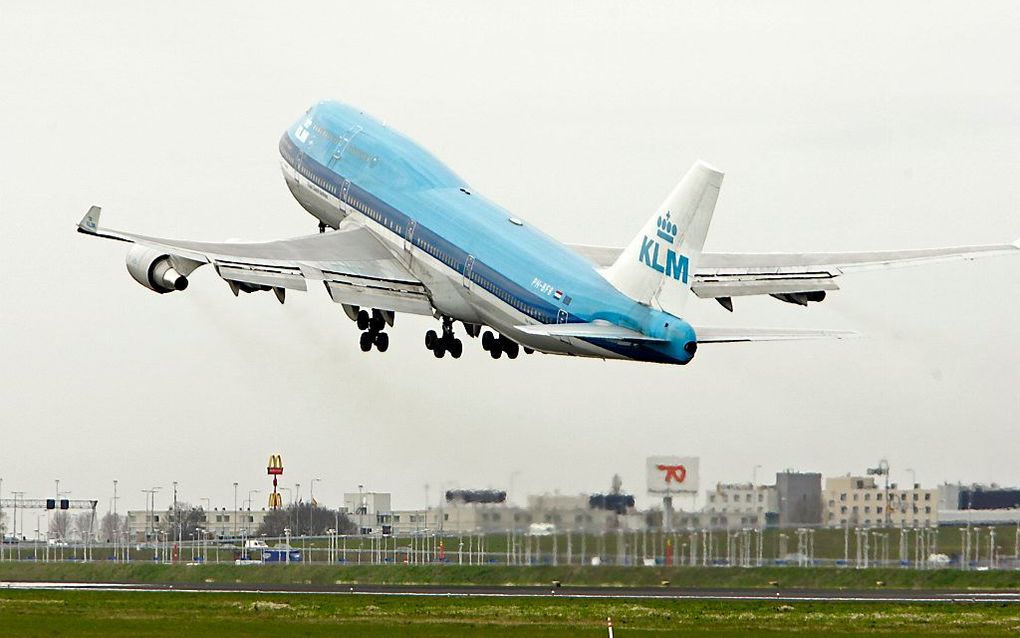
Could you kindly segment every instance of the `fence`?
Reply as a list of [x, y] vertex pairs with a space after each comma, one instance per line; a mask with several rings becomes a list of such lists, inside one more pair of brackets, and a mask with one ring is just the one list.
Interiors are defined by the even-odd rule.
[[[26, 541], [2, 544], [0, 560], [65, 561], [140, 561], [200, 563], [243, 562], [402, 565], [454, 565], [565, 566], [689, 566], [752, 567], [784, 565], [865, 568], [877, 567], [985, 569], [1013, 569], [1019, 567], [1020, 526], [1014, 528], [820, 529], [815, 528], [663, 531], [659, 530], [628, 531], [618, 530], [594, 534], [565, 531], [545, 534], [530, 534], [519, 532], [461, 534], [446, 532], [427, 532], [387, 535], [331, 535], [311, 537], [259, 538], [255, 545], [250, 538], [176, 540], [164, 532], [157, 542], [139, 543], [64, 543]], [[279, 551], [287, 546], [298, 553]]]

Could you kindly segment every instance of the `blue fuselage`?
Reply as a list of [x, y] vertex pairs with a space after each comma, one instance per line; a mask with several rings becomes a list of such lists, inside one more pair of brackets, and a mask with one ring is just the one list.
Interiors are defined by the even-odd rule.
[[[279, 148], [288, 169], [302, 176], [324, 195], [323, 202], [339, 200], [340, 206], [302, 204], [327, 225], [336, 227], [346, 215], [360, 215], [378, 234], [387, 234], [388, 243], [428, 257], [431, 266], [472, 293], [485, 296], [487, 304], [501, 304], [499, 319], [487, 314], [484, 322], [523, 344], [550, 351], [541, 341], [529, 344], [528, 336], [513, 329], [515, 325], [540, 323], [545, 324], [604, 321], [668, 341], [639, 343], [600, 339], [564, 341], [553, 352], [682, 364], [693, 358], [682, 346], [696, 340], [693, 329], [684, 320], [633, 301], [611, 285], [587, 259], [474, 191], [450, 169], [410, 139], [357, 110], [336, 102], [323, 102], [314, 106], [281, 137]], [[438, 302], [435, 307], [442, 313], [464, 321], [479, 321], [457, 303], [446, 309]]]

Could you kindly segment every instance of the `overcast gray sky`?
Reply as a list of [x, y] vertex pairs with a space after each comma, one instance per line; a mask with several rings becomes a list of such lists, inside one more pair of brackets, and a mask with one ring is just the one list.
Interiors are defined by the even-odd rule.
[[109, 499], [112, 479], [119, 479], [126, 507], [141, 508], [143, 488], [179, 481], [182, 498], [232, 507], [232, 482], [265, 492], [267, 456], [282, 453], [286, 485], [321, 477], [316, 497], [335, 504], [344, 490], [392, 491], [397, 508], [422, 505], [425, 484], [505, 488], [516, 471], [514, 496], [555, 489], [568, 493], [606, 489], [614, 472], [643, 497], [643, 459], [652, 453], [700, 455], [703, 487], [791, 468], [831, 475], [859, 471], [888, 456], [895, 480], [956, 481], [1019, 483], [1020, 258], [846, 276], [827, 302], [807, 310], [770, 300], [737, 300], [733, 317], [711, 301], [693, 303], [692, 318], [704, 324], [822, 327], [861, 330], [867, 340], [704, 347], [688, 368], [539, 356], [493, 361], [472, 341], [460, 361], [436, 360], [421, 345], [428, 318], [398, 317], [387, 354], [359, 352], [355, 327], [321, 289], [290, 296], [283, 307], [270, 295], [233, 296], [211, 270], [198, 270], [186, 294], [156, 295], [134, 283], [124, 269], [125, 245], [81, 237], [73, 227], [93, 202], [111, 227], [173, 237], [266, 239], [314, 232], [314, 220], [291, 199], [280, 174], [277, 142], [283, 130], [317, 99], [334, 98], [359, 106], [426, 145], [480, 191], [564, 241], [621, 246], [630, 239], [690, 164], [701, 157], [727, 171], [707, 250], [847, 250], [1006, 242], [1020, 236], [1020, 5], [1013, 2], [628, 2], [232, 3], [146, 2], [39, 3], [7, 0], [0, 7], [0, 354], [0, 470], [4, 490], [49, 495], [55, 478], [77, 498]]

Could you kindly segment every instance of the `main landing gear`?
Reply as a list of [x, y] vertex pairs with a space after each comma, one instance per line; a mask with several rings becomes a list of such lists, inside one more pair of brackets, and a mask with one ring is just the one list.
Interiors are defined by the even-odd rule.
[[[363, 352], [369, 352], [374, 345], [380, 352], [384, 352], [388, 349], [389, 341], [388, 334], [383, 331], [387, 323], [382, 311], [374, 308], [370, 314], [366, 309], [362, 309], [357, 312], [356, 321], [359, 330], [363, 331], [360, 338], [360, 347]], [[390, 322], [392, 326], [392, 317]]]
[[[498, 336], [489, 331], [485, 331], [482, 336], [482, 348], [487, 351], [493, 359], [499, 359], [505, 353], [509, 359], [516, 359], [522, 348], [519, 344], [504, 336], [500, 335]], [[523, 347], [524, 353], [529, 354], [534, 352], [532, 348]]]
[[453, 331], [453, 319], [449, 317], [443, 317], [442, 333], [438, 334], [433, 330], [427, 331], [425, 335], [425, 345], [428, 350], [431, 350], [436, 358], [443, 358], [448, 351], [454, 359], [460, 358], [463, 351], [463, 342], [454, 336]]

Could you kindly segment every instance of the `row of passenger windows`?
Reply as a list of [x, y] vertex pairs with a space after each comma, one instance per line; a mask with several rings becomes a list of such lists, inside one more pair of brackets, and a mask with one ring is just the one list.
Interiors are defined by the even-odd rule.
[[322, 178], [318, 175], [313, 172], [310, 178], [309, 178], [312, 182], [333, 195], [337, 194], [335, 191], [336, 189], [334, 184]]
[[340, 138], [328, 130], [323, 128], [313, 121], [313, 122], [310, 128], [316, 133], [322, 137], [334, 143], [338, 143], [342, 140]]
[[524, 303], [518, 298], [494, 283], [482, 277], [476, 272], [472, 272], [471, 279], [484, 289], [521, 312], [544, 323], [551, 323], [554, 319], [551, 315], [547, 314], [536, 308]]

